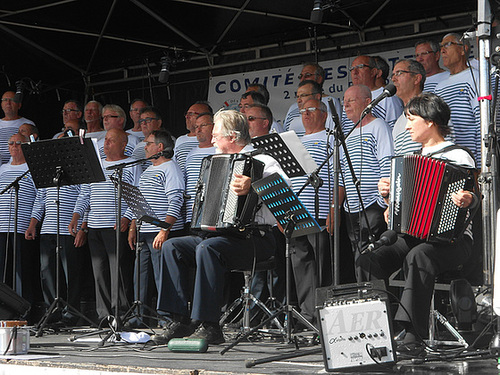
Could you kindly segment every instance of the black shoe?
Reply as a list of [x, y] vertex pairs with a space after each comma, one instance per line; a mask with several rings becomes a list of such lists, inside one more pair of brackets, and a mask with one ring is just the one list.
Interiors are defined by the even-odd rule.
[[425, 348], [425, 344], [421, 342], [402, 342], [397, 345], [396, 350], [396, 351], [400, 356], [412, 358], [425, 357], [426, 353]]
[[161, 333], [153, 335], [150, 340], [154, 341], [157, 345], [165, 345], [173, 338], [180, 338], [188, 336], [192, 334], [194, 330], [190, 325], [185, 324], [175, 321], [171, 321], [167, 326]]
[[221, 328], [218, 324], [213, 324], [201, 323], [195, 331], [194, 333], [189, 336], [189, 339], [205, 339], [209, 345], [216, 345], [224, 343], [225, 341]]

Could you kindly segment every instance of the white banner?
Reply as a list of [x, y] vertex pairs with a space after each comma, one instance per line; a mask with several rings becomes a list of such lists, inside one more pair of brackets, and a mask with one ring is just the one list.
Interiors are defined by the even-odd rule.
[[[209, 84], [208, 99], [215, 111], [221, 108], [238, 110], [238, 106], [241, 95], [245, 92], [250, 83], [260, 83], [265, 85], [270, 93], [270, 100], [269, 105], [277, 122], [283, 123], [289, 107], [296, 99], [296, 90], [300, 81], [298, 77], [302, 69], [302, 65], [286, 67], [211, 77]], [[352, 85], [349, 70], [352, 61], [355, 57], [324, 61], [319, 63], [325, 70], [325, 81], [323, 87], [325, 94], [342, 99], [345, 90]], [[390, 68], [390, 75], [395, 64], [399, 59], [414, 58], [414, 48], [406, 48], [377, 54], [386, 59]]]

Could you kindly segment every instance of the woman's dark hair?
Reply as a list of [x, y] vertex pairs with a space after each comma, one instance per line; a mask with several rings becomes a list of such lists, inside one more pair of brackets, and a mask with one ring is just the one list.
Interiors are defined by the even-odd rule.
[[412, 98], [405, 107], [404, 111], [406, 115], [413, 115], [418, 116], [429, 122], [433, 122], [437, 127], [440, 134], [444, 137], [452, 132], [448, 124], [450, 119], [450, 109], [449, 107], [442, 98], [432, 93], [423, 93]]

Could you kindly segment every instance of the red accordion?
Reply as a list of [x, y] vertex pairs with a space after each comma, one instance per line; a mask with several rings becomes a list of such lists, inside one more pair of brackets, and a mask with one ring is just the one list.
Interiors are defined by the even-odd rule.
[[391, 162], [391, 174], [389, 224], [389, 229], [428, 241], [438, 241], [453, 242], [462, 235], [470, 221], [468, 210], [459, 208], [451, 199], [451, 194], [461, 189], [472, 191], [475, 183], [474, 169], [459, 167], [442, 160], [419, 155], [403, 155], [405, 156], [394, 157]]

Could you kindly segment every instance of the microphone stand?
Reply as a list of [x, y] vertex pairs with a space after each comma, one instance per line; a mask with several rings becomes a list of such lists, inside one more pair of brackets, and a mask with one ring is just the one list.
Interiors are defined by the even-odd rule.
[[[18, 288], [16, 280], [17, 264], [16, 266], [17, 256], [17, 240], [18, 218], [18, 210], [19, 188], [19, 181], [25, 176], [29, 173], [29, 169], [19, 176], [12, 182], [1, 191], [0, 194], [1, 195], [5, 193], [12, 188], [14, 188], [15, 197], [14, 200], [14, 223], [13, 246], [13, 263], [12, 267], [13, 271], [13, 281], [12, 286], [17, 294], [21, 295], [21, 292]], [[7, 261], [7, 256], [5, 257], [6, 261]]]
[[374, 243], [375, 239], [372, 231], [370, 227], [368, 218], [362, 198], [360, 188], [360, 181], [357, 177], [353, 167], [345, 141], [358, 126], [371, 110], [369, 107], [365, 108], [362, 113], [360, 118], [345, 137], [343, 133], [338, 115], [333, 104], [333, 101], [329, 100], [329, 104], [334, 122], [336, 126], [334, 131], [335, 137], [334, 149], [332, 153], [334, 157], [334, 198], [333, 202], [334, 214], [334, 241], [335, 277], [335, 285], [340, 284], [339, 273], [340, 251], [340, 216], [339, 187], [341, 170], [340, 165], [340, 146], [344, 151], [348, 167], [351, 174], [353, 183], [357, 193], [361, 208], [361, 213], [367, 225], [368, 239], [370, 243]]

